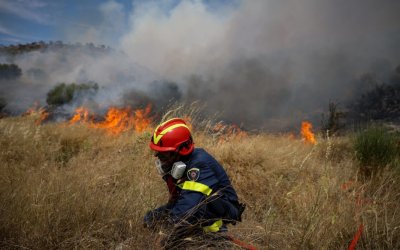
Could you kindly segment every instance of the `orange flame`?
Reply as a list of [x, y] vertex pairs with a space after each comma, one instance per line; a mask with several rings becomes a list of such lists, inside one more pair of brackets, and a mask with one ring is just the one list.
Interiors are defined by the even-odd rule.
[[302, 122], [301, 133], [303, 137], [303, 139], [306, 143], [310, 143], [314, 145], [317, 143], [317, 142], [314, 135], [311, 130], [312, 128], [312, 124], [310, 122], [304, 121]]
[[35, 120], [35, 124], [38, 125], [42, 124], [47, 118], [48, 118], [49, 114], [45, 108], [39, 106], [39, 102], [35, 102], [33, 106], [26, 111], [23, 115], [24, 116], [35, 116], [38, 118]]
[[140, 132], [142, 132], [146, 130], [150, 125], [152, 121], [151, 117], [150, 119], [150, 114], [152, 106], [150, 104], [144, 109], [139, 109], [134, 111], [135, 116], [134, 117], [134, 121], [135, 131]]
[[213, 126], [212, 131], [212, 133], [215, 135], [220, 137], [219, 140], [220, 143], [228, 139], [240, 139], [247, 136], [247, 133], [241, 129], [240, 128], [239, 126], [232, 124], [234, 125], [226, 125], [221, 122], [218, 123]]
[[103, 121], [98, 122], [94, 121], [94, 115], [90, 115], [88, 110], [86, 108], [82, 107], [77, 108], [74, 115], [69, 122], [69, 124], [74, 124], [78, 122], [85, 124], [93, 128], [103, 129], [112, 134], [116, 135], [121, 133], [132, 129], [137, 132], [142, 132], [149, 128], [153, 118], [150, 117], [151, 105], [149, 105], [143, 109], [138, 109], [134, 111], [129, 107], [123, 108], [112, 107], [108, 109]]
[[28, 108], [28, 110], [23, 113], [22, 116], [27, 116], [37, 113], [38, 108], [39, 110], [39, 106], [40, 106], [38, 101], [35, 101], [33, 105], [31, 106], [33, 107]]
[[44, 108], [40, 108], [38, 111], [39, 117], [40, 118], [36, 119], [35, 124], [38, 125], [42, 124], [42, 122], [43, 122], [48, 118], [49, 114]]
[[75, 114], [74, 115], [69, 122], [71, 124], [72, 124], [76, 123], [80, 121], [84, 122], [88, 122], [89, 120], [89, 113], [87, 109], [83, 107], [80, 107], [75, 110]]

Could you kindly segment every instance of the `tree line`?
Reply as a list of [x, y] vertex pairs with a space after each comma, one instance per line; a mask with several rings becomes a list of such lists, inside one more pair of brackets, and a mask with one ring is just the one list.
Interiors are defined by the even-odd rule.
[[40, 42], [35, 42], [23, 44], [7, 45], [9, 46], [0, 45], [0, 55], [2, 54], [10, 56], [36, 51], [40, 51], [44, 52], [48, 50], [59, 49], [72, 49], [70, 50], [85, 49], [95, 51], [101, 53], [107, 53], [112, 51], [111, 47], [104, 45], [96, 45], [92, 43], [80, 44], [82, 43], [68, 44], [64, 43], [61, 41], [48, 41], [50, 42], [38, 41]]

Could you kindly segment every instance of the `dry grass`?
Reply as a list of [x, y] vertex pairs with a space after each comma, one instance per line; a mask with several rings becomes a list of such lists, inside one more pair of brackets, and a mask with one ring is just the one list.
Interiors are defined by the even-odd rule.
[[[145, 212], [167, 201], [167, 191], [163, 181], [159, 178], [153, 165], [154, 158], [148, 147], [150, 133], [125, 133], [119, 136], [111, 136], [99, 131], [80, 126], [65, 126], [58, 124], [35, 125], [34, 117], [5, 118], [0, 120], [0, 198], [0, 247], [7, 249], [26, 248], [30, 249], [77, 248], [102, 249], [116, 248], [121, 249], [156, 249], [158, 234], [143, 228], [142, 219]], [[333, 138], [321, 141], [316, 146], [306, 145], [300, 140], [284, 135], [257, 134], [239, 138], [218, 138], [194, 127], [196, 145], [205, 148], [224, 165], [240, 197], [247, 205], [242, 223], [229, 227], [232, 235], [261, 249], [331, 249], [346, 248], [362, 222], [365, 229], [358, 244], [358, 249], [400, 249], [400, 210], [398, 206], [400, 199], [399, 175], [388, 170], [369, 180], [360, 180], [350, 141], [346, 138]], [[205, 248], [200, 245], [192, 248]]]

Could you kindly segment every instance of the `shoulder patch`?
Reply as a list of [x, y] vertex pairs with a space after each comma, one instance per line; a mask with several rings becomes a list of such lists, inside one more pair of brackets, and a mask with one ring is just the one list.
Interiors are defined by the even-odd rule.
[[192, 168], [187, 171], [187, 176], [188, 180], [195, 181], [199, 179], [200, 174], [200, 170], [197, 168]]

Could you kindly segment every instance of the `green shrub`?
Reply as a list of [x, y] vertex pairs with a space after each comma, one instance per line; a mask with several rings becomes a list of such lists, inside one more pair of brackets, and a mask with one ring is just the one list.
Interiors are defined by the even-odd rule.
[[74, 83], [70, 84], [60, 83], [51, 90], [48, 92], [46, 101], [49, 105], [53, 105], [58, 106], [71, 102], [76, 94], [80, 92], [82, 93], [83, 92], [91, 90], [97, 91], [98, 87], [97, 83], [86, 83], [76, 84]]
[[362, 131], [358, 133], [355, 137], [354, 144], [354, 148], [356, 152], [356, 156], [361, 165], [362, 170], [367, 171], [368, 174], [375, 172], [381, 168], [390, 165], [394, 165], [398, 160], [400, 152], [399, 146], [399, 142], [400, 138], [398, 134], [388, 132], [385, 128], [378, 126], [373, 126]]
[[19, 78], [22, 74], [22, 70], [15, 64], [0, 64], [0, 79], [7, 79], [7, 80]]

